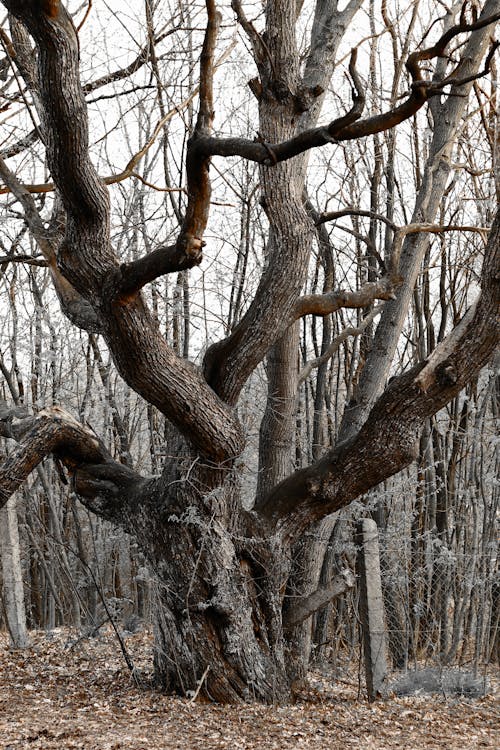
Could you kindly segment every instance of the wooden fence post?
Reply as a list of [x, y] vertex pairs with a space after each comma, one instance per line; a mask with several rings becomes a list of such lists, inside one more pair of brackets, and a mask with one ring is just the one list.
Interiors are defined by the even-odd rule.
[[371, 519], [365, 518], [358, 521], [357, 534], [357, 542], [359, 546], [358, 561], [358, 568], [360, 579], [360, 613], [363, 637], [365, 669], [368, 697], [371, 702], [384, 693], [385, 682], [387, 675], [386, 646], [386, 633], [384, 621], [384, 608], [381, 584], [380, 563], [377, 524]]

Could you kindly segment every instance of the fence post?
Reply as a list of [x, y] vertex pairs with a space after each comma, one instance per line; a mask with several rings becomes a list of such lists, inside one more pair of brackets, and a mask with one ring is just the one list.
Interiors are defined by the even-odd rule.
[[357, 532], [357, 542], [359, 547], [358, 560], [358, 567], [360, 579], [360, 614], [363, 638], [365, 669], [368, 697], [371, 702], [384, 693], [384, 686], [387, 673], [386, 650], [386, 634], [384, 622], [384, 609], [381, 584], [380, 563], [377, 525], [371, 518], [365, 518], [358, 521]]

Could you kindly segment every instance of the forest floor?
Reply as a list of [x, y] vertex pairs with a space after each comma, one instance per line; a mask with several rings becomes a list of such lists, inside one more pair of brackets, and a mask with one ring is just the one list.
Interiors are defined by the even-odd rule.
[[[314, 748], [318, 750], [365, 750], [389, 748], [467, 750], [500, 747], [500, 709], [497, 696], [491, 695], [478, 699], [451, 698], [444, 696], [393, 697], [370, 704], [360, 696], [355, 676], [334, 684], [319, 675], [312, 675], [311, 687], [292, 705], [278, 707], [257, 705], [223, 706], [170, 697], [135, 684], [125, 664], [116, 638], [111, 631], [105, 631], [100, 637], [74, 642], [75, 636], [64, 628], [49, 633], [31, 632], [31, 647], [23, 651], [9, 650], [7, 636], [0, 632], [0, 750], [63, 750], [74, 748], [89, 750], [229, 750]], [[126, 646], [138, 669], [148, 671], [151, 659], [151, 635], [139, 632], [126, 638]]]

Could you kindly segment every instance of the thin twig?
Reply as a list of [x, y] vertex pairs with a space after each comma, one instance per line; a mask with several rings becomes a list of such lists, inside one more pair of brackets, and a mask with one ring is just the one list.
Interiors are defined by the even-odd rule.
[[203, 684], [210, 669], [210, 665], [208, 665], [198, 683], [196, 690], [192, 696], [190, 700], [190, 703], [194, 703], [196, 700], [198, 696]]

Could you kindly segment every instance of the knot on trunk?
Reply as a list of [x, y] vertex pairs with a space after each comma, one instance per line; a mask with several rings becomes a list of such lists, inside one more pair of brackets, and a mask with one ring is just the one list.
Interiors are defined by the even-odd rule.
[[450, 359], [448, 359], [436, 367], [436, 376], [438, 381], [441, 386], [450, 386], [455, 385], [458, 380], [459, 375], [455, 363]]

